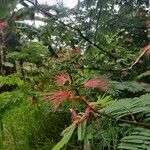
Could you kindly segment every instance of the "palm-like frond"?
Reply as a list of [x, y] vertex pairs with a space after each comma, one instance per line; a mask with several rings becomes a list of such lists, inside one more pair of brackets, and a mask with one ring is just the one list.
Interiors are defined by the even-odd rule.
[[148, 70], [144, 72], [137, 77], [137, 80], [144, 82], [145, 83], [141, 83], [145, 86], [146, 86], [147, 91], [150, 91], [150, 84], [146, 84], [149, 83], [150, 79], [150, 70]]
[[126, 136], [121, 139], [121, 144], [120, 142], [119, 147], [120, 149], [133, 150], [149, 150], [150, 148], [150, 131], [149, 129], [139, 128], [134, 128], [136, 129], [132, 132], [131, 133], [129, 136]]
[[111, 84], [111, 88], [107, 91], [107, 93], [112, 95], [114, 96], [121, 97], [119, 96], [124, 95], [125, 91], [133, 94], [133, 95], [135, 94], [143, 91], [146, 90], [144, 86], [142, 86], [144, 85], [134, 81], [130, 81], [126, 82], [128, 81], [123, 82], [111, 81], [110, 84]]
[[116, 118], [119, 118], [139, 113], [150, 113], [150, 94], [145, 94], [147, 95], [144, 95], [139, 98], [135, 98], [131, 99], [132, 98], [125, 99], [121, 99], [117, 101], [116, 101], [110, 105], [106, 107], [101, 111], [103, 111], [107, 113]]
[[[124, 117], [129, 118], [127, 117], [132, 118], [135, 123], [137, 118], [137, 120], [141, 120], [141, 122], [148, 124], [150, 123], [150, 94], [147, 94], [137, 98], [130, 99], [132, 98], [125, 99], [121, 99], [112, 103], [108, 106], [101, 110], [108, 114], [117, 119]], [[133, 150], [149, 150], [150, 148], [150, 130], [145, 128], [137, 127], [138, 128], [134, 128], [134, 130], [129, 134], [131, 135], [126, 136], [121, 139], [121, 144], [120, 142], [119, 147], [120, 149]], [[136, 116], [136, 118], [135, 120], [134, 116]], [[142, 119], [141, 116], [144, 116]]]

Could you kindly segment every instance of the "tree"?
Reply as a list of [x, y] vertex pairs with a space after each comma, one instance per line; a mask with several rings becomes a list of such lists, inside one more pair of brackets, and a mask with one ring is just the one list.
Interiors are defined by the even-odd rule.
[[[97, 150], [114, 149], [149, 149], [150, 145], [149, 126], [149, 116], [150, 104], [149, 100], [150, 82], [150, 66], [149, 55], [150, 51], [149, 38], [149, 13], [147, 9], [149, 5], [148, 1], [110, 0], [100, 1], [102, 0], [89, 0], [78, 1], [78, 5], [74, 8], [70, 9], [63, 6], [51, 6], [41, 5], [30, 0], [19, 1], [24, 7], [14, 12], [7, 7], [6, 11], [11, 12], [7, 19], [7, 28], [1, 32], [6, 35], [1, 43], [6, 47], [3, 49], [5, 60], [5, 65], [15, 64], [16, 70], [7, 77], [5, 72], [1, 78], [0, 86], [2, 93], [0, 96], [2, 100], [1, 109], [1, 120], [6, 126], [4, 131], [10, 127], [8, 127], [11, 111], [19, 112], [11, 116], [19, 119], [13, 122], [18, 126], [13, 130], [14, 139], [14, 146], [19, 147], [26, 144], [28, 149], [32, 148], [37, 149], [43, 148], [48, 149], [58, 150], [62, 148], [69, 149], [92, 149]], [[33, 21], [42, 20], [45, 24], [39, 28], [29, 25], [24, 22], [27, 18]], [[21, 140], [17, 137], [21, 137], [24, 144], [17, 143], [15, 139]], [[42, 14], [44, 17], [36, 17], [37, 12]], [[1, 139], [6, 150], [6, 149], [5, 139]], [[27, 114], [19, 113], [20, 111], [27, 112]], [[59, 134], [63, 129], [62, 138]], [[21, 123], [22, 129], [18, 128]], [[1, 69], [8, 71], [5, 67]], [[19, 95], [17, 99], [17, 92]]]

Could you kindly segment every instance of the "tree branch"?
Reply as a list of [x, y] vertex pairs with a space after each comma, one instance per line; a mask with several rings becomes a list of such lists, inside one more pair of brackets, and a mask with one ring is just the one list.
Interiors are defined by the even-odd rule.
[[121, 118], [117, 119], [110, 115], [104, 112], [95, 110], [95, 109], [91, 107], [87, 101], [83, 98], [81, 101], [83, 101], [83, 102], [86, 106], [90, 107], [91, 110], [96, 113], [106, 117], [110, 119], [110, 121], [113, 121], [122, 123], [126, 123], [132, 125], [139, 126], [150, 129], [150, 124], [143, 123], [139, 122], [133, 121], [122, 119]]
[[150, 45], [147, 47], [146, 48], [139, 56], [130, 66], [130, 67], [122, 69], [123, 71], [126, 70], [131, 70], [135, 65], [139, 63], [140, 59], [146, 54], [146, 52], [150, 50]]
[[[89, 39], [88, 37], [84, 36], [84, 35], [80, 30], [80, 29], [73, 27], [69, 24], [66, 24], [60, 20], [50, 13], [48, 12], [43, 8], [38, 5], [37, 5], [33, 2], [29, 0], [25, 0], [28, 2], [33, 5], [36, 9], [43, 13], [44, 15], [50, 18], [51, 18], [64, 26], [69, 28], [77, 32], [81, 38], [82, 38], [90, 44], [102, 51], [104, 53], [108, 55], [109, 57], [110, 58], [111, 58], [116, 61], [118, 58], [104, 49], [100, 46], [94, 43], [90, 40]], [[126, 66], [128, 66], [122, 62], [119, 62], [121, 65], [125, 67]]]

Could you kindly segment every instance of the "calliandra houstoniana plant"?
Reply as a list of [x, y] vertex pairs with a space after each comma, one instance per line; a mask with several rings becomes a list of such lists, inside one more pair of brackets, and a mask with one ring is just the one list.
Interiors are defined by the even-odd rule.
[[84, 87], [93, 88], [100, 89], [101, 90], [105, 90], [109, 88], [109, 84], [104, 80], [100, 79], [92, 79], [86, 82], [84, 82]]
[[82, 115], [78, 115], [75, 109], [73, 108], [70, 109], [72, 121], [78, 125], [82, 123], [87, 119], [88, 119], [88, 118], [90, 115], [91, 114], [94, 116], [96, 116], [95, 112], [91, 109], [93, 107], [87, 106], [84, 113]]
[[51, 103], [55, 108], [58, 108], [62, 102], [63, 102], [67, 99], [71, 99], [72, 100], [74, 96], [72, 95], [74, 94], [69, 91], [65, 90], [63, 91], [58, 91], [50, 93], [46, 93], [45, 92], [44, 97], [46, 101]]
[[[51, 103], [55, 108], [58, 108], [62, 102], [63, 102], [67, 99], [71, 99], [72, 104], [75, 99], [74, 95], [72, 95], [74, 94], [68, 91], [55, 91], [57, 92], [49, 93], [44, 94], [44, 97], [46, 101]], [[82, 115], [78, 115], [74, 108], [73, 104], [72, 107], [70, 109], [71, 117], [73, 122], [77, 124], [79, 124], [85, 121], [90, 115], [91, 114], [93, 114], [95, 117], [95, 114], [91, 108], [93, 107], [87, 106], [85, 110], [85, 111]]]
[[65, 85], [66, 81], [67, 82], [70, 84], [71, 84], [71, 80], [69, 74], [67, 73], [61, 73], [57, 75], [56, 75], [54, 79], [57, 86], [61, 86]]
[[[71, 105], [67, 106], [70, 111], [71, 118], [72, 120], [72, 124], [64, 130], [63, 131], [61, 135], [63, 136], [63, 137], [60, 142], [59, 142], [54, 146], [52, 150], [59, 150], [66, 144], [67, 144], [71, 137], [75, 129], [77, 128], [77, 136], [79, 141], [84, 141], [86, 138], [86, 124], [89, 119], [90, 116], [94, 116], [94, 119], [97, 115], [97, 111], [96, 113], [93, 108], [94, 108], [96, 104], [87, 100], [86, 97], [88, 93], [87, 93], [84, 95], [79, 95], [81, 94], [77, 91], [79, 90], [75, 83], [71, 74], [62, 72], [64, 73], [62, 73], [57, 74], [54, 78], [54, 82], [57, 87], [58, 85], [58, 89], [60, 90], [57, 91], [46, 93], [43, 95], [45, 100], [53, 105], [56, 110], [64, 101], [69, 100]], [[92, 79], [88, 81], [83, 83], [82, 84], [82, 88], [94, 88], [105, 91], [104, 90], [108, 89], [109, 85], [105, 80], [96, 79]], [[83, 111], [78, 112], [78, 109], [76, 104], [77, 100], [83, 107]]]
[[[54, 83], [58, 86], [62, 86], [60, 87], [65, 89], [61, 89], [61, 90], [50, 93], [46, 93], [43, 95], [45, 100], [48, 102], [49, 102], [56, 108], [58, 108], [62, 102], [63, 103], [66, 99], [67, 101], [67, 99], [71, 101], [71, 106], [70, 110], [74, 110], [74, 102], [78, 99], [80, 99], [80, 101], [82, 101], [81, 99], [83, 98], [79, 98], [83, 96], [77, 95], [75, 97], [74, 91], [71, 91], [70, 88], [66, 88], [68, 87], [72, 84], [73, 84], [71, 80], [70, 74], [62, 72], [64, 73], [61, 73], [57, 74], [54, 78]], [[83, 87], [92, 88], [101, 89], [99, 90], [104, 90], [108, 89], [109, 85], [105, 80], [96, 79], [92, 79], [88, 81], [83, 84]], [[87, 111], [89, 108], [84, 112], [87, 114]], [[65, 86], [66, 82], [68, 82], [67, 87], [66, 84]]]

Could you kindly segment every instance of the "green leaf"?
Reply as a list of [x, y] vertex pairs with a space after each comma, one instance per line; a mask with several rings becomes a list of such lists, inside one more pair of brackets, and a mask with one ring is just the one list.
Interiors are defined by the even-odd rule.
[[130, 132], [132, 133], [128, 136], [126, 136], [121, 139], [121, 143], [119, 144], [119, 148], [123, 149], [138, 150], [138, 149], [143, 150], [147, 149], [148, 150], [150, 149], [150, 133], [149, 129], [139, 128], [135, 128], [133, 132]]
[[66, 128], [62, 133], [63, 137], [60, 142], [59, 142], [51, 149], [54, 150], [59, 150], [65, 145], [68, 143], [76, 127], [76, 125], [74, 122], [73, 124]]
[[90, 139], [92, 139], [92, 134], [90, 132], [86, 134], [84, 140], [84, 149], [82, 150], [91, 150], [91, 146]]
[[85, 119], [85, 121], [80, 124], [79, 123], [78, 130], [78, 140], [81, 141], [84, 139], [86, 130], [86, 125], [87, 121]]
[[104, 97], [99, 97], [96, 103], [96, 104], [102, 106], [100, 107], [104, 107], [112, 103], [113, 100], [112, 97], [108, 96]]
[[14, 67], [14, 64], [13, 64], [9, 62], [3, 62], [3, 65], [7, 67]]
[[117, 101], [115, 101], [111, 104], [102, 109], [101, 111], [103, 111], [109, 114], [114, 117], [119, 118], [129, 115], [132, 115], [138, 113], [145, 113], [145, 112], [149, 113], [150, 111], [150, 100], [149, 102], [150, 95], [148, 94], [142, 96], [138, 98], [129, 99], [131, 98], [125, 99], [121, 99]]

